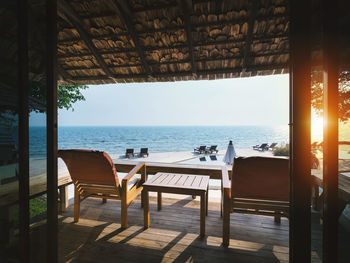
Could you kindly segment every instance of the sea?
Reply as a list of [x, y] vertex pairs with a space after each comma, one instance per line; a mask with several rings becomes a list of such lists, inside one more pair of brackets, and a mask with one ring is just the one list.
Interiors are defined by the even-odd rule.
[[[110, 154], [121, 154], [125, 153], [126, 148], [134, 148], [136, 152], [141, 148], [148, 148], [149, 152], [162, 152], [193, 151], [193, 149], [202, 145], [217, 145], [219, 149], [225, 149], [231, 139], [236, 148], [250, 148], [254, 145], [265, 143], [270, 143], [277, 142], [281, 147], [289, 142], [289, 130], [287, 125], [285, 126], [184, 126], [118, 126], [98, 127], [94, 126], [76, 127], [70, 127], [62, 126], [58, 128], [58, 147], [61, 149], [91, 149], [105, 151]], [[45, 127], [30, 127], [30, 154], [32, 158], [45, 156], [46, 152], [46, 134]]]

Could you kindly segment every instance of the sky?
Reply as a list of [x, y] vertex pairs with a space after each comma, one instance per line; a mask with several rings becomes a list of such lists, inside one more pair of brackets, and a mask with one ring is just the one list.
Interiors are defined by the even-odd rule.
[[[204, 81], [193, 81], [171, 82], [93, 85], [82, 92], [86, 100], [74, 103], [74, 110], [59, 110], [58, 114], [59, 126], [169, 126], [173, 125], [183, 126], [238, 125], [264, 125], [275, 126], [288, 124], [289, 114], [289, 74], [279, 75]], [[31, 126], [39, 125], [44, 122], [41, 114], [33, 114], [30, 119]]]

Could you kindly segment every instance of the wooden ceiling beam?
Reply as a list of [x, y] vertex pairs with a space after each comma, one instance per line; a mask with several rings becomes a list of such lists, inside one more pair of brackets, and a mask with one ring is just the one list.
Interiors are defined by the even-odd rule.
[[257, 3], [253, 0], [251, 0], [250, 3], [250, 8], [248, 25], [248, 29], [247, 36], [245, 40], [245, 46], [243, 52], [244, 59], [243, 62], [243, 67], [244, 69], [248, 67], [248, 64], [249, 66], [251, 62], [251, 58], [249, 55], [253, 38], [253, 33], [255, 21], [255, 19], [257, 15], [258, 8]]
[[109, 69], [106, 63], [99, 53], [98, 49], [95, 47], [89, 34], [85, 28], [85, 26], [82, 21], [82, 20], [69, 5], [66, 1], [62, 0], [61, 1], [57, 1], [58, 12], [59, 16], [60, 16], [68, 22], [72, 24], [77, 30], [80, 36], [80, 37], [85, 43], [99, 64], [101, 68], [105, 73], [107, 77], [112, 77], [113, 74]]
[[[236, 67], [234, 68], [229, 68], [209, 70], [200, 70], [197, 72], [198, 76], [204, 76], [218, 74], [224, 74], [237, 73], [242, 72], [243, 68], [241, 67]], [[247, 71], [259, 71], [268, 70], [285, 69], [289, 67], [289, 63], [281, 63], [277, 64], [266, 64], [251, 66], [247, 68]], [[183, 72], [163, 73], [154, 73], [154, 78], [183, 77], [187, 76], [189, 77], [193, 76], [192, 71], [181, 71]], [[117, 80], [140, 79], [147, 79], [148, 75], [144, 74], [116, 74], [112, 77]], [[104, 75], [100, 76], [75, 77], [72, 81], [75, 81], [108, 80]]]
[[189, 56], [191, 60], [192, 71], [196, 76], [197, 72], [197, 67], [194, 56], [193, 47], [192, 28], [191, 22], [190, 13], [189, 11], [193, 8], [189, 6], [186, 0], [177, 0], [178, 5], [184, 16], [184, 22], [187, 39], [187, 41], [189, 49]]
[[[223, 58], [200, 58], [196, 59], [196, 62], [202, 62], [221, 61], [228, 61], [234, 59], [242, 59], [245, 57], [241, 55], [236, 55], [238, 56], [234, 56]], [[253, 58], [260, 57], [277, 56], [282, 55], [287, 55], [289, 54], [289, 50], [284, 50], [286, 51], [279, 51], [267, 52], [263, 54], [256, 54], [252, 53], [249, 55]], [[174, 61], [154, 62], [149, 63], [149, 65], [158, 65], [184, 63], [191, 63], [191, 59], [184, 59], [182, 60]], [[80, 70], [93, 69], [97, 69], [100, 68], [95, 66], [93, 67], [88, 67], [81, 66], [77, 67], [64, 67], [65, 70]], [[133, 67], [142, 66], [142, 64], [138, 63], [134, 63], [132, 64], [115, 65], [110, 68], [114, 68]]]
[[139, 56], [144, 69], [146, 73], [147, 74], [151, 76], [152, 74], [151, 70], [148, 64], [143, 51], [139, 42], [138, 36], [136, 31], [131, 21], [132, 15], [132, 13], [129, 7], [127, 2], [123, 0], [111, 0], [108, 2], [110, 2], [114, 10], [119, 14], [121, 19], [124, 23], [125, 24], [128, 31], [135, 46], [135, 50], [136, 50]]
[[[194, 47], [198, 47], [214, 45], [220, 45], [231, 44], [244, 43], [246, 39], [242, 39], [238, 40], [228, 40], [220, 41], [206, 42], [202, 42], [194, 43], [193, 45]], [[143, 50], [147, 52], [149, 51], [164, 50], [179, 49], [188, 48], [188, 45], [178, 45], [176, 46], [170, 46], [156, 47], [146, 48]], [[283, 33], [278, 35], [270, 36], [253, 37], [253, 41], [267, 41], [278, 38], [287, 38], [288, 34]], [[136, 49], [124, 49], [120, 50], [115, 50], [101, 51], [98, 53], [102, 55], [113, 54], [121, 54], [131, 52], [136, 52]], [[93, 54], [89, 53], [75, 54], [69, 53], [71, 54], [62, 55], [58, 55], [59, 58], [78, 57], [89, 56]]]

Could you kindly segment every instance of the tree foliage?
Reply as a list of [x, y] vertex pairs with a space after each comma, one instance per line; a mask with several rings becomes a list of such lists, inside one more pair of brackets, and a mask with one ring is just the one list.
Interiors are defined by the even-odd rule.
[[[88, 88], [88, 86], [82, 85], [59, 85], [57, 92], [57, 105], [59, 109], [74, 110], [73, 105], [75, 103], [78, 101], [86, 101], [81, 91]], [[46, 100], [47, 91], [46, 82], [42, 80], [38, 81], [31, 81], [30, 88], [30, 92], [29, 96], [37, 101], [45, 104]], [[32, 107], [32, 111], [33, 110], [37, 112], [42, 112], [45, 111], [38, 107]]]
[[[342, 71], [339, 76], [339, 89], [338, 87], [339, 94], [338, 98], [339, 98], [338, 104], [339, 112], [339, 117], [340, 121], [345, 122], [349, 121], [350, 115], [350, 72], [346, 71]], [[317, 114], [322, 117], [323, 113], [323, 79], [322, 72], [314, 72], [311, 77], [312, 81], [312, 101], [311, 99], [312, 106]]]
[[85, 101], [85, 99], [82, 93], [81, 94], [81, 90], [89, 88], [87, 87], [89, 86], [81, 85], [62, 85], [58, 86], [58, 108], [63, 109], [63, 108], [67, 110], [71, 109], [74, 110], [73, 105], [75, 102], [80, 101]]

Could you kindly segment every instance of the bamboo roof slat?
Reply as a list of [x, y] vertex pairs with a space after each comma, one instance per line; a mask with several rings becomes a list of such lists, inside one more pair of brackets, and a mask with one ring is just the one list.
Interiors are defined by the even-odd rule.
[[59, 15], [58, 24], [58, 74], [60, 83], [99, 84], [121, 82], [142, 82], [215, 79], [231, 77], [242, 77], [272, 74], [288, 73], [289, 55], [289, 21], [287, 0], [261, 0], [257, 1], [245, 0], [230, 1], [226, 0], [214, 1], [206, 0], [75, 0], [58, 0]]

